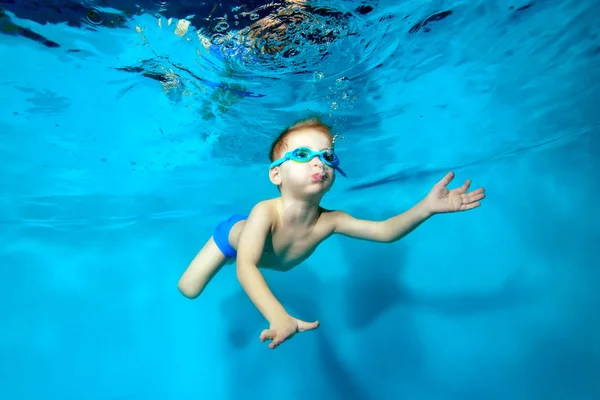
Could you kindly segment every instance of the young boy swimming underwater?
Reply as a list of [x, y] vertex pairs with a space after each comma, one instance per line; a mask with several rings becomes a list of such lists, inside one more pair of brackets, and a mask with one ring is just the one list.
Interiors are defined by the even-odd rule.
[[324, 240], [335, 234], [377, 242], [394, 242], [405, 236], [434, 214], [469, 210], [478, 207], [484, 196], [484, 189], [480, 188], [467, 193], [471, 182], [467, 180], [460, 188], [449, 190], [446, 186], [453, 180], [454, 174], [450, 172], [433, 186], [427, 196], [407, 211], [383, 221], [374, 221], [355, 218], [344, 211], [323, 209], [320, 205], [321, 200], [333, 185], [337, 172], [345, 176], [340, 167], [340, 161], [334, 150], [334, 139], [328, 126], [316, 119], [308, 119], [300, 122], [284, 130], [272, 144], [270, 155], [271, 162], [269, 176], [272, 183], [278, 186], [281, 193], [279, 197], [262, 201], [255, 205], [248, 216], [234, 215], [219, 224], [211, 237], [193, 260], [179, 280], [178, 287], [182, 294], [189, 298], [197, 297], [223, 265], [235, 260], [238, 280], [252, 301], [269, 323], [269, 329], [262, 330], [260, 341], [270, 340], [269, 346], [272, 350], [298, 332], [316, 329], [320, 323], [303, 321], [289, 315], [267, 285], [258, 267], [287, 271], [305, 261]]

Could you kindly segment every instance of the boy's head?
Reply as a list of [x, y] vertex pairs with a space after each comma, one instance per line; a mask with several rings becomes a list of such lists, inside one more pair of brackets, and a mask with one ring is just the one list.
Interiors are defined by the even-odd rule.
[[317, 118], [313, 118], [301, 121], [284, 130], [272, 144], [270, 154], [271, 165], [270, 172], [270, 181], [277, 186], [282, 194], [289, 194], [295, 197], [322, 197], [331, 187], [335, 179], [335, 170], [342, 172], [338, 167], [339, 161], [333, 150], [334, 135], [332, 136], [330, 128]]

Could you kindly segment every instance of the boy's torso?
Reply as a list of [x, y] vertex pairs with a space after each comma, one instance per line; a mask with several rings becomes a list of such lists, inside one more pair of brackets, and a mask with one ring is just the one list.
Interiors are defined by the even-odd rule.
[[[334, 225], [332, 220], [333, 214], [322, 208], [320, 214], [315, 223], [311, 227], [300, 226], [293, 224], [285, 223], [282, 218], [276, 218], [276, 221], [272, 224], [271, 232], [267, 235], [261, 258], [258, 267], [282, 271], [287, 271], [300, 264], [313, 254], [319, 244], [329, 237], [333, 233]], [[231, 233], [232, 243], [237, 250], [239, 238], [241, 233], [244, 228], [246, 221], [242, 221], [234, 227]], [[270, 206], [276, 208], [275, 204], [275, 200], [268, 200]], [[275, 215], [280, 216], [279, 211], [275, 210]]]

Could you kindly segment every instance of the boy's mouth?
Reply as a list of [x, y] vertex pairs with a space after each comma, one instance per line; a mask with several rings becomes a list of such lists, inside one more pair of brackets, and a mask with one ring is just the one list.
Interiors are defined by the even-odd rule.
[[312, 177], [313, 181], [318, 182], [320, 182], [327, 178], [326, 177], [326, 176], [320, 173], [316, 173], [312, 175]]

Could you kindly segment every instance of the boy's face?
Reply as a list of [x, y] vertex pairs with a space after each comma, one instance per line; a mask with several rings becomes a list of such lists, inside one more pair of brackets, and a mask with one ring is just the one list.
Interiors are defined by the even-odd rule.
[[[282, 193], [287, 192], [297, 196], [305, 196], [324, 195], [332, 186], [335, 179], [335, 173], [334, 169], [325, 164], [317, 155], [307, 162], [297, 162], [289, 160], [280, 165], [275, 172], [275, 176], [271, 175], [272, 182], [276, 184], [281, 184]], [[305, 147], [315, 151], [328, 150], [332, 146], [331, 137], [317, 130], [308, 128], [295, 132], [288, 137], [284, 153], [277, 156], [283, 157], [285, 153], [301, 147]]]

